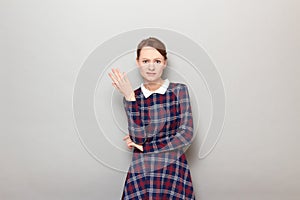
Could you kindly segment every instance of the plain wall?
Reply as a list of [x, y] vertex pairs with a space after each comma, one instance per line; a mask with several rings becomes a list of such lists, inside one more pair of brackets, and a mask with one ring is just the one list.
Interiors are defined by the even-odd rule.
[[7, 200], [72, 200], [120, 199], [125, 173], [110, 169], [91, 156], [82, 145], [75, 128], [72, 104], [73, 88], [82, 65], [94, 49], [112, 37], [126, 31], [147, 27], [155, 27], [164, 28], [180, 32], [202, 46], [214, 63], [222, 78], [226, 94], [226, 112], [225, 121], [221, 137], [214, 149], [205, 159], [198, 159], [197, 151], [188, 151], [188, 157], [191, 162], [191, 172], [197, 199], [208, 200], [297, 200], [300, 196], [299, 124], [300, 120], [300, 67], [299, 54], [300, 50], [299, 1], [294, 0], [212, 1], [142, 1], [138, 0], [118, 1], [68, 1], [64, 0], [40, 1], [2, 1], [0, 6], [1, 123], [0, 132], [0, 199]]

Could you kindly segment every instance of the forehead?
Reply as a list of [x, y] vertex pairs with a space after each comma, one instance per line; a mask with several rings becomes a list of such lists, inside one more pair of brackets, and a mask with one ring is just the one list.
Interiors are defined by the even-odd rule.
[[164, 59], [164, 58], [155, 48], [146, 46], [147, 47], [143, 47], [140, 52], [140, 58], [143, 59], [147, 58], [150, 59], [158, 58], [159, 59]]

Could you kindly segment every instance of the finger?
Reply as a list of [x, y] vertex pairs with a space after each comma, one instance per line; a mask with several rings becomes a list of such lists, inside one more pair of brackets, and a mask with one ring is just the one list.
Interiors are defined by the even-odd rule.
[[119, 82], [118, 79], [114, 76], [115, 75], [109, 74], [113, 82], [112, 84], [116, 84], [115, 85], [119, 90]]
[[127, 138], [126, 142], [129, 143], [127, 142], [131, 142], [133, 141], [129, 138]]
[[117, 88], [117, 85], [113, 78], [112, 79], [113, 82], [112, 83], [113, 86]]
[[121, 79], [119, 80], [124, 81], [124, 71], [122, 74], [120, 71], [120, 75]]
[[112, 84], [114, 88], [119, 89], [119, 88], [116, 83], [113, 82]]
[[127, 140], [128, 138], [127, 134], [123, 139], [123, 140]]
[[113, 81], [113, 82], [117, 82], [117, 80], [114, 74], [110, 73], [108, 73], [111, 78]]
[[116, 79], [118, 80], [122, 79], [121, 78], [119, 74], [119, 70], [117, 69], [116, 69], [113, 68], [112, 70], [114, 73]]
[[129, 139], [129, 135], [127, 135], [122, 139], [125, 140]]
[[118, 77], [116, 74], [116, 72], [114, 68], [112, 68], [112, 72], [110, 74], [114, 82], [117, 82], [119, 78]]
[[122, 75], [119, 69], [117, 67], [116, 71], [118, 78], [122, 79]]

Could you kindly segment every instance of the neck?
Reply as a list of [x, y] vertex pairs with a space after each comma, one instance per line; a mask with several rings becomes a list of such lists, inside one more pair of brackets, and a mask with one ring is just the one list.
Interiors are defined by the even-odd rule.
[[154, 91], [161, 87], [161, 86], [164, 82], [165, 81], [161, 79], [159, 80], [154, 82], [150, 82], [146, 81], [144, 83], [144, 87], [150, 91]]

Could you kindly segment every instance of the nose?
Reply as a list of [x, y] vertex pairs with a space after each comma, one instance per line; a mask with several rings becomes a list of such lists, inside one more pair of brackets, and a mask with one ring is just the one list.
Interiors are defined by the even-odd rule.
[[150, 70], [154, 70], [155, 68], [155, 64], [153, 63], [148, 63], [148, 67]]

